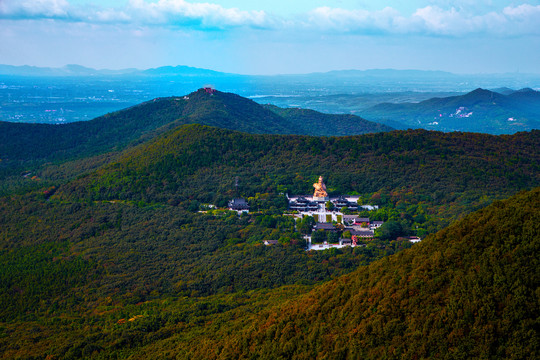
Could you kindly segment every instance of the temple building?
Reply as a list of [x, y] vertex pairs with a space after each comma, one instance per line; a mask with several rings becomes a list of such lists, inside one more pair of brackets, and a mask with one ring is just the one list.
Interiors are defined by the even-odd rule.
[[228, 206], [229, 210], [231, 210], [239, 212], [249, 212], [249, 205], [244, 198], [236, 198], [230, 201], [229, 200]]
[[336, 209], [340, 211], [345, 207], [352, 211], [356, 211], [358, 210], [358, 206], [357, 202], [352, 202], [344, 196], [339, 196], [338, 198], [334, 200], [329, 200], [332, 201]]
[[301, 212], [318, 211], [319, 209], [319, 203], [312, 201], [309, 200], [304, 197], [301, 196], [297, 198], [296, 199], [289, 202], [289, 208], [296, 211]]

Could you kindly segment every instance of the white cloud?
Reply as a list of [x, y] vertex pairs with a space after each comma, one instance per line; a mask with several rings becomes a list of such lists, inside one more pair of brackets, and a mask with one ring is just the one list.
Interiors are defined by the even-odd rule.
[[165, 28], [208, 29], [225, 29], [243, 27], [284, 30], [292, 34], [304, 31], [323, 33], [361, 34], [365, 35], [380, 34], [397, 34], [460, 37], [477, 34], [490, 34], [500, 36], [531, 35], [540, 35], [540, 6], [525, 4], [503, 7], [490, 6], [491, 0], [485, 0], [475, 7], [473, 0], [461, 0], [458, 7], [451, 7], [448, 0], [434, 0], [430, 2], [440, 4], [422, 7], [408, 15], [404, 15], [394, 8], [388, 7], [375, 11], [360, 9], [352, 10], [325, 6], [316, 8], [301, 16], [289, 19], [270, 15], [263, 11], [226, 8], [221, 5], [204, 2], [192, 2], [184, 0], [131, 0], [121, 7], [107, 8], [95, 6], [70, 4], [67, 0], [0, 0], [0, 18], [9, 19], [52, 19], [85, 23], [132, 24], [136, 26], [157, 26]]
[[492, 11], [481, 14], [475, 14], [462, 8], [454, 8], [444, 9], [437, 6], [428, 6], [417, 9], [410, 17], [405, 17], [396, 10], [388, 7], [380, 11], [352, 10], [324, 7], [316, 8], [309, 13], [309, 25], [316, 28], [340, 32], [369, 34], [373, 33], [396, 34], [414, 34], [436, 36], [462, 36], [480, 33], [490, 33], [496, 35], [540, 35], [540, 6], [535, 6], [524, 4], [514, 7], [507, 7], [498, 12]]
[[234, 8], [225, 8], [219, 5], [207, 3], [192, 3], [181, 0], [159, 0], [158, 2], [152, 3], [142, 0], [131, 0], [126, 10], [132, 15], [134, 20], [151, 23], [166, 24], [199, 23], [205, 27], [216, 27], [241, 26], [245, 25], [257, 27], [266, 27], [271, 24], [271, 20], [265, 12], [261, 11], [244, 11]]
[[128, 4], [122, 8], [102, 8], [70, 5], [66, 0], [0, 0], [0, 18], [23, 19], [54, 19], [79, 22], [112, 23], [124, 23], [128, 22], [140, 25], [180, 26], [184, 25], [197, 26], [204, 28], [222, 28], [246, 26], [260, 28], [273, 27], [277, 20], [262, 11], [245, 11], [234, 8], [225, 8], [220, 5], [208, 3], [189, 2], [182, 0], [160, 0], [156, 2], [151, 2], [144, 0], [130, 0]]
[[419, 19], [423, 23], [424, 31], [429, 34], [438, 35], [461, 36], [478, 33], [487, 33], [502, 36], [525, 35], [540, 35], [540, 6], [533, 6], [525, 4], [514, 7], [507, 7], [498, 12], [492, 11], [483, 14], [475, 15], [461, 9], [457, 10], [453, 8], [446, 10], [436, 7], [429, 6], [419, 10], [411, 17]]
[[438, 7], [432, 6], [427, 6], [416, 11], [411, 18], [415, 20], [422, 25], [422, 30], [430, 34], [447, 35], [459, 35], [472, 32], [479, 30], [479, 18], [473, 18], [467, 17], [459, 11], [454, 8], [448, 10], [444, 10]]
[[308, 24], [324, 30], [331, 30], [339, 32], [352, 32], [357, 31], [376, 32], [387, 31], [395, 27], [399, 28], [404, 20], [397, 10], [387, 7], [380, 11], [354, 10], [349, 10], [337, 8], [324, 7], [320, 7], [313, 10], [309, 13], [309, 17]]
[[0, 16], [11, 17], [44, 17], [48, 18], [53, 17], [66, 17], [68, 14], [69, 3], [65, 0], [21, 0], [17, 1], [13, 0], [0, 1]]
[[523, 4], [515, 7], [507, 7], [503, 9], [503, 14], [512, 26], [511, 33], [529, 33], [540, 34], [540, 5], [534, 6], [527, 4]]
[[[106, 9], [102, 10], [99, 10], [92, 13], [87, 14], [87, 21], [91, 22], [96, 21], [94, 22], [113, 23], [117, 23], [130, 22], [132, 19], [130, 15], [123, 11], [119, 11], [112, 9]], [[82, 19], [85, 17], [81, 16], [80, 18]]]

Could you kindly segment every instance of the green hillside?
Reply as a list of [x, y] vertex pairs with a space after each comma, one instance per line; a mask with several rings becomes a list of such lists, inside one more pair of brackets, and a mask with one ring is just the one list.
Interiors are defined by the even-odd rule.
[[317, 136], [339, 136], [356, 135], [375, 132], [391, 131], [393, 129], [387, 125], [371, 122], [354, 115], [348, 114], [327, 114], [308, 109], [292, 108], [282, 108], [272, 105], [265, 105], [266, 108], [276, 113], [287, 120], [292, 124], [299, 126], [302, 130], [298, 134], [312, 135]]
[[[214, 316], [227, 318], [232, 312], [256, 311], [264, 304], [268, 304], [267, 294], [273, 289], [280, 288], [271, 298], [284, 300], [292, 295], [306, 292], [315, 285], [352, 271], [361, 266], [411, 246], [408, 242], [378, 243], [366, 248], [310, 253], [304, 250], [305, 243], [298, 232], [294, 232], [294, 220], [271, 209], [280, 205], [280, 199], [267, 194], [260, 199], [263, 212], [240, 217], [237, 213], [221, 210], [210, 213], [197, 213], [179, 206], [127, 201], [58, 200], [50, 196], [54, 190], [0, 198], [0, 345], [0, 359], [26, 359], [51, 357], [56, 359], [95, 358], [124, 358], [140, 347], [170, 336], [178, 331], [194, 329]], [[262, 245], [264, 239], [278, 239], [280, 244], [269, 247]]]
[[403, 209], [412, 204], [428, 204], [445, 216], [451, 218], [493, 199], [508, 196], [522, 189], [531, 188], [540, 184], [539, 153], [540, 133], [536, 131], [508, 136], [497, 136], [468, 133], [443, 133], [420, 130], [371, 134], [353, 137], [327, 138], [248, 134], [197, 125], [180, 127], [150, 142], [128, 152], [117, 162], [61, 188], [56, 196], [63, 199], [125, 200], [176, 204], [194, 200], [223, 206], [235, 193], [233, 183], [236, 176], [240, 179], [240, 193], [244, 196], [253, 196], [257, 193], [277, 193], [306, 194], [312, 191], [311, 185], [319, 175], [324, 175], [331, 194], [359, 193], [367, 195], [366, 202], [402, 204]]
[[464, 95], [441, 98], [434, 98], [417, 103], [385, 103], [377, 105], [362, 111], [361, 115], [368, 119], [382, 122], [389, 121], [400, 122], [410, 127], [444, 131], [469, 131], [496, 134], [511, 134], [521, 131], [527, 131], [540, 128], [540, 93], [531, 89], [524, 89], [520, 91], [515, 91], [507, 95], [483, 89], [477, 89]]
[[150, 345], [142, 354], [180, 354], [179, 358], [228, 358], [361, 359], [480, 358], [531, 359], [540, 357], [539, 333], [540, 237], [540, 188], [505, 201], [497, 202], [425, 240], [419, 245], [321, 286], [304, 296], [294, 298], [284, 304], [261, 310], [258, 315], [237, 320], [236, 325], [206, 326], [206, 332], [185, 342], [176, 342], [180, 336]]
[[252, 102], [237, 95], [217, 92], [213, 95], [207, 94], [203, 89], [184, 97], [160, 98], [89, 121], [57, 125], [0, 122], [0, 153], [4, 162], [14, 161], [51, 160], [88, 156], [120, 148], [134, 141], [143, 141], [171, 128], [186, 123], [198, 123], [250, 132], [264, 132], [271, 133], [288, 132], [282, 124], [283, 119]]

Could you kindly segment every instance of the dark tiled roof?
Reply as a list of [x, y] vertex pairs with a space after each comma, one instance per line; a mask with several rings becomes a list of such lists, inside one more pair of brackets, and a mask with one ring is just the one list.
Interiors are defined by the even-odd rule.
[[351, 234], [351, 235], [364, 236], [374, 236], [374, 232], [370, 230], [350, 230]]
[[229, 202], [229, 207], [235, 209], [249, 209], [249, 206], [245, 199], [241, 198], [236, 198], [230, 201]]
[[323, 230], [335, 230], [335, 228], [332, 223], [316, 223], [315, 229], [316, 228], [318, 230], [322, 229]]

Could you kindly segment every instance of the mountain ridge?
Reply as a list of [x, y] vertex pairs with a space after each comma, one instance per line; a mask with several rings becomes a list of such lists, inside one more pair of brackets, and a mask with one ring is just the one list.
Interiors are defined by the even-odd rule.
[[132, 75], [136, 74], [141, 75], [198, 75], [207, 75], [222, 76], [226, 75], [243, 76], [281, 76], [316, 75], [339, 75], [348, 76], [352, 75], [363, 76], [386, 76], [390, 73], [396, 74], [403, 74], [407, 76], [417, 76], [421, 74], [430, 75], [442, 75], [449, 76], [454, 74], [442, 71], [418, 70], [378, 69], [354, 70], [356, 69], [344, 70], [332, 70], [325, 72], [318, 72], [302, 74], [255, 75], [248, 75], [236, 74], [195, 67], [184, 65], [174, 65], [143, 69], [129, 68], [113, 70], [109, 69], [97, 69], [75, 64], [70, 64], [60, 67], [45, 67], [26, 65], [14, 65], [0, 64], [0, 74], [8, 75], [59, 76], [103, 75]]
[[[124, 147], [133, 142], [143, 141], [181, 124], [196, 123], [254, 133], [333, 135], [343, 135], [331, 127], [315, 126], [311, 129], [303, 125], [282, 117], [275, 112], [269, 110], [251, 100], [231, 93], [201, 89], [185, 96], [175, 96], [164, 98], [158, 98], [88, 121], [56, 125], [0, 122], [0, 153], [5, 163], [9, 161], [23, 161], [37, 159], [64, 159], [82, 154], [96, 154]], [[388, 131], [392, 128], [365, 120], [359, 117], [350, 118], [348, 130], [354, 135], [373, 131]], [[340, 116], [317, 113], [319, 122], [336, 122]], [[356, 121], [356, 126], [350, 122]]]
[[540, 128], [540, 92], [530, 89], [522, 89], [525, 91], [513, 91], [505, 95], [494, 91], [478, 88], [463, 95], [440, 98], [433, 98], [416, 103], [384, 103], [376, 105], [360, 112], [361, 116], [384, 123], [385, 118], [403, 123], [414, 128], [420, 127], [432, 130], [451, 131], [464, 131], [485, 132], [494, 134], [513, 133], [517, 131], [526, 131]]

